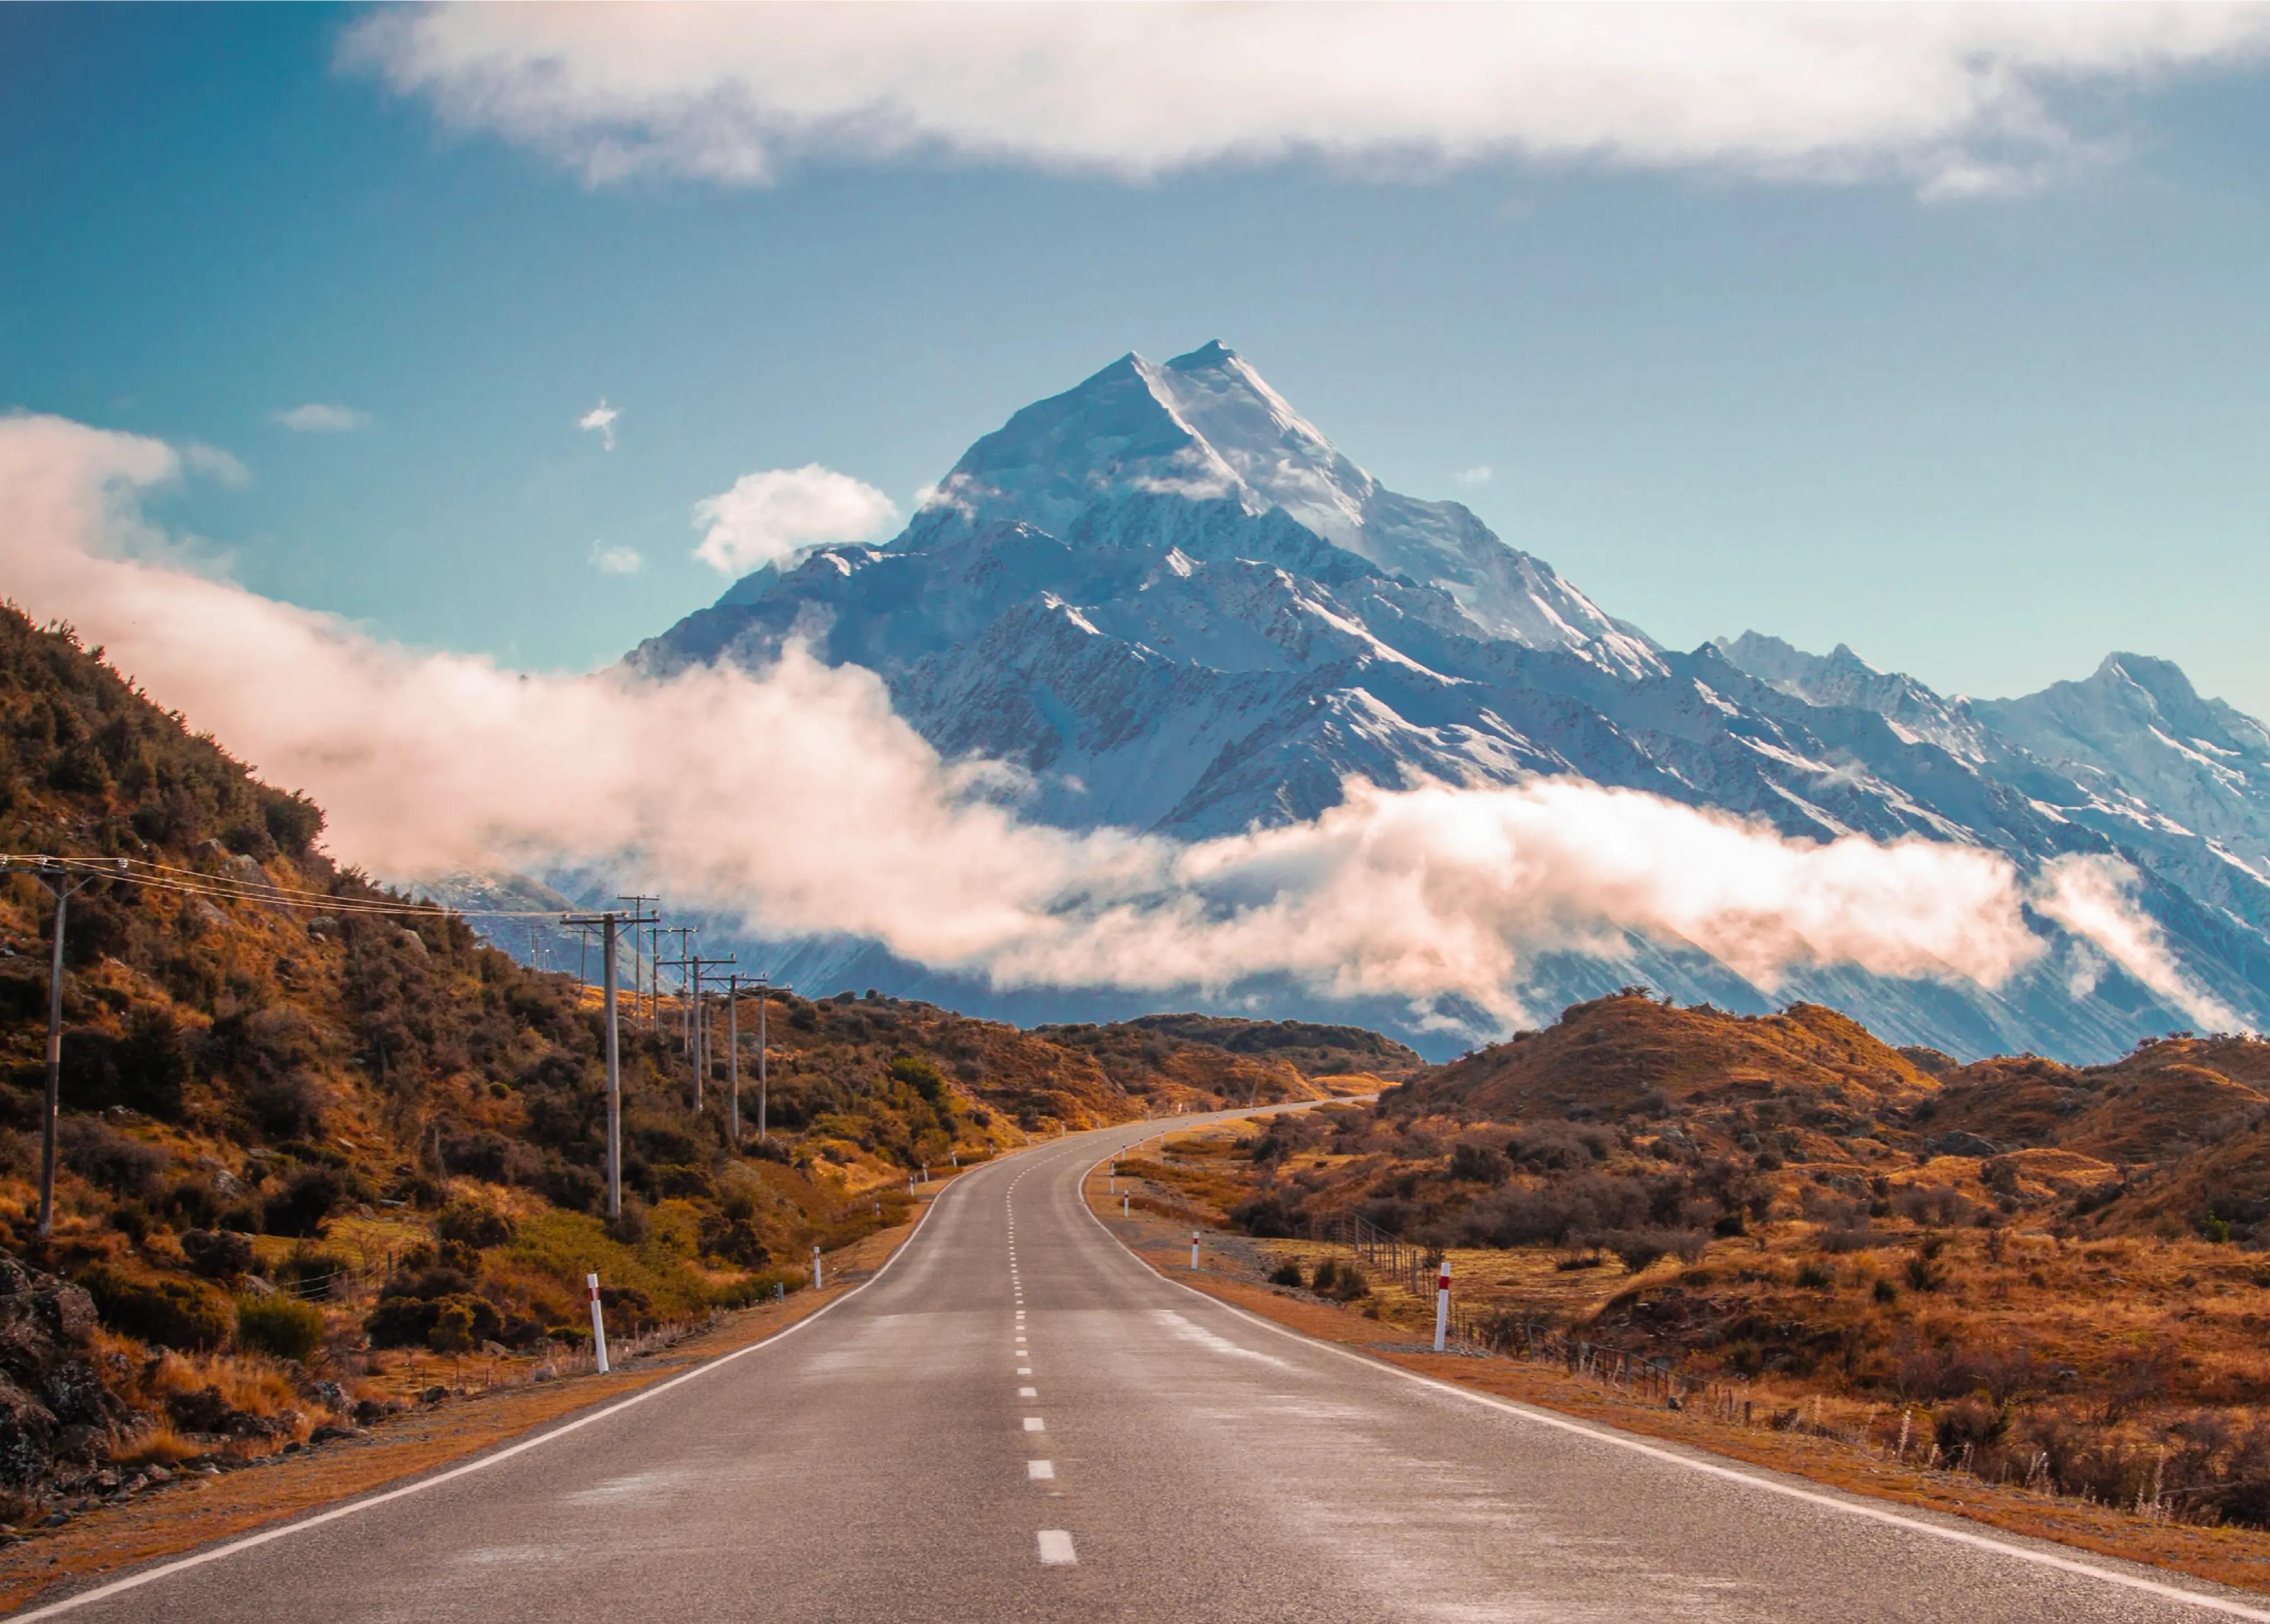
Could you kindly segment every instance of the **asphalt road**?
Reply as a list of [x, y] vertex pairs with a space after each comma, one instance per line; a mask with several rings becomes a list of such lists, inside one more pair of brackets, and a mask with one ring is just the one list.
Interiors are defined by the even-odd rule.
[[1278, 1330], [1163, 1279], [1124, 1251], [1079, 1202], [1080, 1176], [1100, 1156], [1149, 1131], [1128, 1127], [1056, 1141], [965, 1175], [875, 1280], [787, 1334], [515, 1453], [257, 1544], [226, 1546], [34, 1612], [90, 1620], [2123, 1620], [2270, 1618], [2270, 1601], [1893, 1508], [1444, 1389]]

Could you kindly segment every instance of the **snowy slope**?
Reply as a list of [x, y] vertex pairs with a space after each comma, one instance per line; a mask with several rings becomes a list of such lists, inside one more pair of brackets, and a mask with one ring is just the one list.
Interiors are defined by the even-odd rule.
[[[1680, 655], [1629, 631], [1538, 559], [1504, 545], [1464, 507], [1393, 493], [1337, 449], [1234, 353], [1216, 343], [1160, 365], [1130, 354], [976, 441], [901, 536], [882, 547], [833, 547], [755, 573], [629, 657], [652, 673], [721, 659], [762, 666], [790, 634], [819, 634], [825, 657], [875, 669], [909, 722], [942, 752], [1014, 760], [1035, 775], [1027, 814], [1072, 827], [1121, 826], [1198, 837], [1310, 817], [1338, 802], [1343, 779], [1498, 784], [1566, 773], [1762, 818], [1794, 836], [1919, 835], [2006, 851], [2026, 871], [2065, 852], [2126, 853], [2150, 875], [2144, 902], [2198, 978], [2251, 1020], [2270, 1005], [2270, 826], [2255, 786], [2270, 779], [2270, 742], [2258, 724], [2194, 695], [2173, 667], [2122, 657], [2089, 682], [1999, 706], [1948, 700], [1840, 649], [1820, 657], [1754, 634]], [[2076, 961], [2062, 948], [1999, 992], [1823, 972], [1783, 990], [1840, 1004], [1889, 1035], [1971, 1053], [1996, 1048], [2097, 1056], [2189, 1020], [2102, 966], [2093, 995], [2075, 998]], [[1126, 1003], [1094, 991], [1002, 997], [890, 960], [870, 945], [800, 943], [786, 970], [816, 984], [886, 985], [1003, 1013], [1081, 1019]], [[1680, 996], [1758, 1009], [1770, 1000], [1695, 950], [1635, 940], [1627, 960], [1547, 960], [1525, 993], [1532, 1008], [1643, 978]], [[1255, 985], [1235, 1011], [1355, 1018], [1289, 987]], [[1355, 1012], [1439, 1052], [1444, 1042], [1371, 1009]]]

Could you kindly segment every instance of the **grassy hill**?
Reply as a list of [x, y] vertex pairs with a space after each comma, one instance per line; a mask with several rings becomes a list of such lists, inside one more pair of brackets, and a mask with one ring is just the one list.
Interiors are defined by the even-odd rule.
[[[1959, 1066], [1942, 1056], [1894, 1050], [1834, 1012], [1803, 1005], [1756, 1020], [1669, 1005], [1636, 990], [1571, 1007], [1554, 1027], [1417, 1073], [1377, 1102], [1256, 1122], [1243, 1138], [1137, 1170], [1264, 1242], [1291, 1272], [1321, 1262], [1339, 1215], [1354, 1214], [1425, 1250], [1453, 1250], [1462, 1306], [1496, 1324], [1554, 1328], [1606, 1353], [1665, 1361], [1695, 1376], [1744, 1381], [1775, 1414], [1882, 1453], [1914, 1433], [1916, 1458], [2123, 1505], [2161, 1495], [2159, 1516], [2270, 1526], [2270, 1044], [2251, 1037], [2172, 1035], [2097, 1068], [2008, 1056]], [[1332, 1292], [1424, 1332], [1433, 1305], [1341, 1256]]]

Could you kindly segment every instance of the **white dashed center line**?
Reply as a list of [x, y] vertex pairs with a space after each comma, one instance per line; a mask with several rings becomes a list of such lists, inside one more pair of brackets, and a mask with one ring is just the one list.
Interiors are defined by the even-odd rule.
[[1028, 1479], [1037, 1481], [1054, 1480], [1056, 1474], [1052, 1462], [1042, 1459], [1034, 1459], [1027, 1462]]
[[1043, 1418], [1034, 1416], [1024, 1417], [1023, 1425], [1024, 1430], [1029, 1433], [1037, 1433], [1046, 1431]]
[[1037, 1534], [1039, 1559], [1042, 1565], [1076, 1565], [1077, 1559], [1072, 1537], [1068, 1531], [1056, 1530], [1042, 1530]]
[[1019, 1397], [1022, 1398], [1036, 1398], [1038, 1395], [1036, 1388], [1030, 1386], [1020, 1387]]
[[1030, 1376], [1033, 1373], [1033, 1368], [1028, 1366], [1021, 1366], [1017, 1368], [1016, 1374], [1021, 1376]]

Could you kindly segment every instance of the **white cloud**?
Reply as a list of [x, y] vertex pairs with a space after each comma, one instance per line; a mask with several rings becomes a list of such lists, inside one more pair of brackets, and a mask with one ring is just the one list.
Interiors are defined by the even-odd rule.
[[[2039, 912], [2093, 945], [2149, 990], [2211, 1029], [2229, 1030], [2242, 1024], [2237, 1013], [2190, 977], [2175, 960], [2156, 923], [2136, 906], [2135, 896], [2141, 877], [2125, 860], [2103, 855], [2075, 854], [2045, 864], [2029, 899]], [[2083, 954], [2076, 956], [2072, 984], [2093, 987], [2099, 968]]]
[[316, 434], [355, 431], [368, 426], [373, 419], [367, 412], [343, 405], [316, 403], [310, 403], [272, 413], [272, 420], [293, 432]]
[[616, 448], [613, 426], [620, 414], [619, 409], [612, 408], [603, 398], [597, 405], [578, 419], [577, 427], [582, 431], [596, 431], [601, 434], [604, 450], [611, 452]]
[[628, 575], [640, 573], [645, 565], [643, 556], [637, 549], [626, 545], [606, 546], [595, 539], [591, 546], [590, 557], [593, 567], [604, 574], [613, 575]]
[[[1513, 992], [1534, 955], [1557, 950], [1621, 954], [1627, 931], [1704, 949], [1768, 989], [1795, 966], [1839, 962], [1888, 975], [2001, 982], [2042, 952], [2022, 911], [2029, 900], [2171, 998], [2195, 993], [2127, 894], [2118, 865], [2068, 860], [2029, 886], [1999, 854], [1925, 841], [1801, 842], [1740, 819], [1568, 778], [1494, 790], [1347, 786], [1345, 803], [1310, 822], [1191, 843], [1111, 830], [1081, 834], [1022, 820], [1005, 795], [1018, 775], [995, 763], [943, 760], [900, 719], [872, 672], [823, 666], [797, 646], [761, 674], [715, 666], [651, 681], [614, 669], [587, 676], [517, 671], [481, 657], [418, 652], [182, 566], [139, 512], [139, 493], [181, 475], [184, 459], [164, 443], [48, 418], [0, 419], [0, 572], [28, 613], [67, 618], [157, 697], [330, 812], [332, 849], [379, 873], [413, 874], [571, 859], [655, 877], [674, 902], [738, 915], [766, 931], [870, 937], [911, 960], [1015, 984], [1103, 984], [1158, 991], [1230, 988], [1257, 975], [1283, 975], [1335, 995], [1402, 997], [1419, 1008], [1458, 994], [1510, 1023], [1523, 1015]], [[709, 740], [657, 775], [653, 739]]]
[[1474, 488], [1487, 485], [1494, 478], [1494, 470], [1488, 464], [1479, 464], [1460, 471], [1454, 476], [1456, 482], [1465, 487]]
[[856, 478], [814, 463], [795, 469], [767, 471], [743, 476], [727, 491], [695, 504], [694, 522], [708, 528], [694, 556], [722, 572], [739, 575], [768, 564], [783, 565], [815, 546], [879, 538], [897, 518], [897, 507], [883, 492]]
[[598, 184], [649, 170], [760, 184], [799, 158], [943, 157], [1144, 178], [1203, 165], [1314, 154], [1372, 171], [1428, 169], [1506, 159], [1643, 168], [1718, 167], [1766, 178], [1842, 181], [1895, 175], [1937, 197], [2007, 190], [2104, 150], [2088, 130], [2103, 102], [2169, 73], [2255, 59], [2270, 36], [2270, 17], [2257, 8], [2131, 5], [2040, 6], [1183, 4], [441, 8], [375, 12], [345, 35], [341, 58], [404, 94], [424, 95], [453, 126], [491, 131], [556, 158]]

